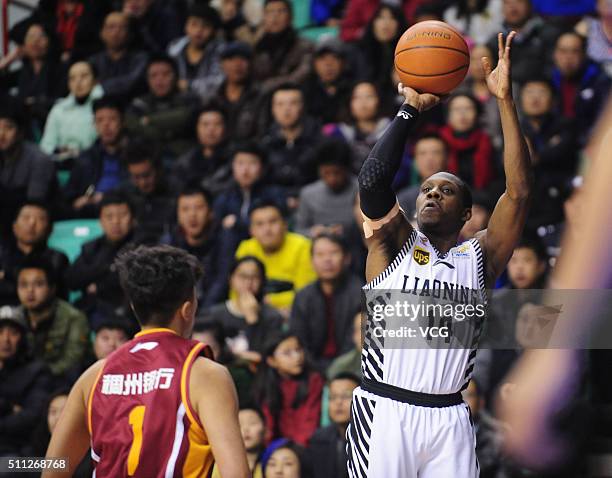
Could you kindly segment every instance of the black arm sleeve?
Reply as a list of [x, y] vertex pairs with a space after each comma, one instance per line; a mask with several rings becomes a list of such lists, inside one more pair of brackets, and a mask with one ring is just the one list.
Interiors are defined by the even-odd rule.
[[363, 165], [358, 177], [361, 209], [366, 216], [372, 219], [377, 219], [385, 216], [395, 205], [396, 198], [391, 186], [396, 173], [400, 166], [408, 134], [418, 120], [419, 114], [418, 110], [404, 103], [398, 113], [383, 135], [374, 146]]

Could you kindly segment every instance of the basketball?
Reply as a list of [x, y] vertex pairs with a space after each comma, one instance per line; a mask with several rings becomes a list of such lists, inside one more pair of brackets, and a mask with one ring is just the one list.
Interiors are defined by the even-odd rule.
[[440, 21], [425, 21], [416, 24], [406, 30], [399, 40], [396, 47], [394, 65], [402, 83], [422, 93], [430, 93], [438, 95], [447, 94], [457, 87], [464, 79], [469, 68], [470, 56], [467, 44], [460, 33], [448, 24]]

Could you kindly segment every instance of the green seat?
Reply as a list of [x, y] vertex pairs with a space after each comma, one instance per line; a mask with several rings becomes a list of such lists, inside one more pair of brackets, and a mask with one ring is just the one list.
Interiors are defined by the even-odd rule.
[[314, 27], [309, 27], [299, 30], [298, 34], [303, 38], [310, 40], [315, 43], [322, 37], [339, 37], [339, 27], [316, 26]]
[[310, 0], [292, 0], [293, 20], [293, 24], [294, 28], [298, 30], [311, 24], [311, 20], [310, 13], [311, 4]]
[[55, 222], [53, 225], [53, 231], [48, 241], [49, 247], [59, 250], [65, 253], [72, 264], [81, 252], [81, 246], [86, 242], [94, 239], [102, 235], [102, 230], [98, 219], [75, 219]]
[[68, 182], [70, 178], [70, 171], [64, 170], [60, 170], [58, 171], [57, 172], [57, 178], [59, 185], [63, 188]]
[[329, 386], [325, 385], [323, 389], [322, 395], [321, 408], [321, 415], [320, 426], [323, 427], [327, 426], [331, 424], [331, 420], [329, 416]]

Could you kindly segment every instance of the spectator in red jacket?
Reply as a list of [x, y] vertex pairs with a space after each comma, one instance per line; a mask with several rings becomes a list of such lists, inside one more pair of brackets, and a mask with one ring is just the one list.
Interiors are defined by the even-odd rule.
[[324, 378], [312, 369], [300, 339], [293, 332], [285, 332], [271, 337], [265, 347], [262, 364], [254, 389], [255, 399], [262, 409], [266, 418], [266, 441], [281, 437], [288, 438], [301, 445], [307, 445], [310, 438], [317, 428], [320, 420], [322, 391], [324, 384]]
[[[366, 26], [373, 16], [380, 5], [385, 2], [379, 0], [349, 0], [341, 24], [341, 39], [348, 42], [360, 39], [364, 32]], [[431, 3], [431, 0], [404, 0], [401, 2], [403, 12], [409, 24], [412, 24], [415, 19], [416, 10], [423, 4]]]
[[448, 104], [447, 119], [447, 124], [440, 129], [439, 134], [449, 146], [449, 152], [448, 171], [458, 175], [472, 187], [476, 189], [483, 189], [489, 184], [493, 177], [493, 151], [491, 141], [486, 133], [479, 125], [478, 121], [481, 110], [481, 105], [475, 98], [467, 94], [459, 94], [452, 97]]

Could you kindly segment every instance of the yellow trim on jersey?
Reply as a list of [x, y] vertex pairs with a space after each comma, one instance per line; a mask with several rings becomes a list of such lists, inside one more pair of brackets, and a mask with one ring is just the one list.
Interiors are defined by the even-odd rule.
[[190, 426], [187, 433], [188, 441], [188, 449], [181, 475], [185, 478], [198, 478], [210, 476], [214, 463], [214, 458], [210, 444], [204, 444], [202, 440], [201, 432], [194, 427]]
[[96, 388], [104, 369], [104, 365], [103, 364], [96, 377], [92, 387], [89, 392], [87, 403], [87, 422], [90, 436], [92, 436], [92, 406], [93, 396]]
[[144, 335], [161, 332], [169, 332], [175, 335], [179, 335], [173, 330], [168, 328], [157, 327], [159, 328], [146, 329], [139, 332], [134, 336], [135, 338], [140, 337]]
[[190, 421], [202, 435], [206, 440], [206, 436], [204, 431], [198, 420], [194, 416], [191, 409], [187, 387], [187, 383], [188, 379], [187, 374], [190, 367], [194, 360], [196, 355], [204, 348], [204, 344], [196, 344], [189, 353], [183, 365], [181, 376], [181, 399], [186, 411], [186, 413]]

